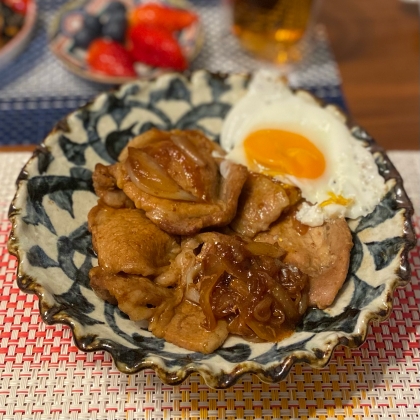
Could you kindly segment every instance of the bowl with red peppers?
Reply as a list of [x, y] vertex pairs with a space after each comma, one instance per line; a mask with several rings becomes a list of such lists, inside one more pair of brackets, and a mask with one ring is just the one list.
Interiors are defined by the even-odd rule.
[[138, 78], [150, 79], [169, 71], [185, 71], [201, 49], [203, 38], [202, 26], [198, 15], [185, 0], [161, 0], [157, 1], [139, 0], [76, 0], [65, 4], [54, 19], [50, 28], [49, 39], [50, 49], [61, 62], [72, 72], [86, 79], [96, 82], [110, 84], [121, 84]]

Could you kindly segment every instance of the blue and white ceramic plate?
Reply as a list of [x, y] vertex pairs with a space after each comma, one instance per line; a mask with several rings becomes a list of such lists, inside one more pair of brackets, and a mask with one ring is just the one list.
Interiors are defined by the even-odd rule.
[[130, 320], [115, 307], [99, 299], [89, 287], [88, 270], [96, 263], [87, 226], [87, 213], [97, 200], [92, 187], [92, 173], [96, 163], [112, 164], [128, 140], [153, 126], [165, 129], [196, 128], [217, 142], [223, 119], [233, 104], [246, 93], [249, 75], [222, 76], [200, 71], [188, 77], [178, 74], [166, 74], [152, 81], [140, 81], [124, 85], [118, 91], [102, 94], [90, 103], [74, 112], [59, 123], [36, 151], [24, 168], [18, 180], [17, 193], [11, 206], [10, 217], [13, 225], [8, 248], [19, 259], [18, 284], [23, 291], [38, 294], [41, 314], [47, 324], [62, 323], [71, 326], [77, 346], [84, 351], [104, 350], [110, 352], [118, 369], [125, 373], [134, 373], [146, 368], [152, 368], [166, 384], [179, 384], [193, 372], [199, 372], [210, 387], [223, 388], [231, 386], [245, 373], [254, 373], [264, 382], [274, 382], [282, 380], [295, 362], [305, 362], [316, 368], [326, 366], [336, 345], [359, 346], [366, 337], [369, 321], [387, 317], [391, 311], [393, 290], [408, 281], [410, 272], [407, 253], [415, 244], [411, 222], [412, 206], [404, 191], [401, 178], [385, 154], [361, 128], [353, 127], [352, 132], [374, 155], [380, 173], [386, 180], [387, 192], [380, 203], [371, 214], [350, 223], [354, 242], [348, 277], [334, 305], [323, 311], [314, 309], [308, 311], [296, 332], [290, 337], [278, 343], [251, 343], [236, 337], [230, 337], [220, 349], [209, 355], [187, 351], [156, 337]]

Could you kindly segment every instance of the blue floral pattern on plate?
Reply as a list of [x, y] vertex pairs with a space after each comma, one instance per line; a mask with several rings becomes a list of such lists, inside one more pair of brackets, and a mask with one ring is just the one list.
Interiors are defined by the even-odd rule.
[[365, 338], [370, 319], [383, 319], [391, 313], [393, 289], [408, 282], [410, 271], [407, 255], [415, 243], [411, 222], [412, 206], [404, 191], [401, 178], [386, 155], [359, 126], [352, 129], [353, 136], [363, 142], [373, 153], [380, 173], [386, 180], [387, 192], [380, 203], [370, 215], [349, 222], [354, 241], [349, 272], [345, 284], [333, 305], [325, 310], [312, 309], [307, 312], [301, 324], [292, 336], [278, 343], [250, 343], [238, 337], [230, 337], [220, 349], [209, 355], [187, 351], [153, 336], [142, 324], [134, 323], [116, 307], [100, 300], [89, 287], [88, 270], [97, 263], [87, 226], [87, 213], [97, 200], [92, 187], [92, 173], [96, 163], [112, 164], [130, 138], [153, 127], [164, 129], [197, 128], [217, 142], [224, 117], [235, 102], [245, 94], [250, 75], [221, 75], [199, 70], [188, 77], [176, 73], [164, 75], [152, 81], [139, 81], [124, 85], [114, 92], [104, 93], [60, 122], [35, 152], [19, 176], [17, 190], [9, 215], [13, 225], [8, 248], [19, 260], [18, 283], [21, 290], [39, 295], [41, 314], [46, 323], [63, 323], [71, 326], [77, 347], [85, 351], [102, 350], [110, 352], [118, 368], [124, 373], [133, 373], [146, 368], [153, 368], [163, 381], [170, 384], [180, 384], [191, 372], [199, 372], [210, 387], [223, 388], [231, 386], [244, 373], [254, 373], [265, 382], [275, 382], [284, 379], [294, 362], [305, 362], [319, 368], [326, 365], [336, 345], [359, 346]]

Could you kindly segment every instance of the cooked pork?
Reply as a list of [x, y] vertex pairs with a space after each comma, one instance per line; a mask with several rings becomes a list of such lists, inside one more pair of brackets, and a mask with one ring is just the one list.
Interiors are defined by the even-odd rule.
[[[208, 354], [213, 352], [224, 343], [229, 333], [227, 326], [227, 322], [223, 320], [218, 321], [214, 329], [210, 330], [204, 327], [206, 320], [204, 313], [200, 306], [186, 300], [174, 309], [174, 314], [169, 323], [164, 326], [164, 331], [163, 338], [167, 341], [186, 349], [200, 352]], [[152, 324], [151, 331], [157, 336], [155, 328], [159, 327]]]
[[287, 193], [280, 183], [267, 176], [255, 173], [250, 173], [244, 186], [239, 199], [238, 210], [234, 219], [230, 224], [231, 228], [241, 235], [249, 237], [253, 237], [259, 232], [267, 230], [271, 224], [278, 219], [284, 209], [289, 206], [290, 201]]
[[137, 208], [144, 210], [147, 217], [166, 232], [179, 235], [192, 235], [207, 227], [225, 226], [235, 217], [239, 195], [248, 173], [247, 168], [237, 164], [212, 157], [211, 152], [222, 153], [210, 140], [195, 131], [181, 132], [177, 129], [167, 133], [153, 130], [154, 143], [150, 138], [149, 132], [144, 142], [140, 136], [133, 140], [133, 146], [142, 145], [138, 148], [129, 145], [126, 152], [122, 153], [122, 161], [110, 167], [109, 171], [116, 180], [117, 184], [134, 203]]
[[111, 175], [109, 171], [109, 167], [99, 163], [96, 166], [92, 176], [93, 180], [93, 185], [96, 193], [102, 200], [105, 204], [111, 207], [116, 208], [135, 208], [134, 203], [126, 195], [122, 190], [117, 187], [115, 178]]
[[89, 274], [91, 287], [98, 296], [112, 304], [118, 305], [119, 309], [125, 313], [134, 321], [149, 320], [149, 328], [154, 335], [186, 349], [207, 353], [211, 353], [225, 341], [228, 335], [227, 322], [220, 319], [212, 330], [205, 328], [206, 319], [202, 309], [198, 305], [183, 299], [183, 287], [171, 288], [164, 287], [144, 277], [136, 275], [130, 275], [123, 273], [110, 273], [99, 266], [91, 269]]
[[268, 232], [258, 234], [254, 240], [269, 243], [276, 243], [286, 250], [287, 254], [284, 261], [293, 264], [309, 276], [309, 305], [323, 309], [332, 304], [338, 292], [346, 279], [350, 258], [350, 252], [353, 244], [350, 231], [344, 218], [339, 218], [325, 222], [322, 226], [310, 227], [302, 225], [294, 218], [294, 214], [290, 213], [287, 217], [282, 218], [272, 226]]
[[97, 295], [110, 303], [118, 305], [119, 309], [128, 315], [132, 321], [148, 320], [159, 311], [171, 301], [176, 300], [177, 305], [179, 302], [177, 292], [171, 289], [160, 286], [147, 278], [136, 275], [129, 275], [122, 273], [117, 274], [108, 272], [100, 267], [95, 267], [90, 270], [90, 285]]
[[99, 263], [89, 274], [92, 288], [101, 298], [117, 306], [134, 321], [148, 320], [148, 329], [157, 337], [189, 350], [210, 353], [223, 344], [229, 333], [259, 341], [279, 341], [292, 333], [309, 305], [324, 309], [333, 302], [347, 275], [352, 244], [350, 231], [344, 219], [331, 220], [318, 227], [303, 226], [294, 218], [294, 210], [301, 199], [300, 190], [291, 186], [286, 186], [265, 175], [250, 173], [244, 166], [225, 160], [223, 150], [198, 131], [162, 131], [153, 129], [133, 139], [121, 153], [116, 164], [108, 166], [98, 164], [93, 175], [94, 188], [100, 200], [88, 215], [88, 224]]
[[93, 245], [98, 255], [99, 265], [105, 270], [112, 273], [123, 272], [129, 274], [136, 274], [146, 276], [160, 274], [170, 262], [178, 253], [180, 248], [175, 238], [160, 229], [146, 217], [142, 211], [137, 209], [115, 209], [100, 203], [89, 211], [88, 220], [89, 229], [92, 233]]
[[182, 189], [188, 192], [199, 201], [210, 201], [217, 195], [217, 186], [214, 182], [218, 175], [218, 165], [212, 153], [222, 156], [224, 152], [217, 143], [210, 141], [201, 132], [193, 130], [180, 130], [164, 131], [153, 129], [145, 133], [136, 137], [124, 148], [119, 157], [119, 162], [126, 162], [130, 157], [129, 148], [140, 149], [146, 153], [149, 159], [154, 161], [167, 172], [167, 173]]
[[229, 332], [251, 338], [257, 338], [270, 341], [275, 341], [290, 334], [306, 308], [306, 288], [307, 276], [291, 266], [282, 262], [283, 250], [276, 245], [257, 243], [245, 240], [237, 236], [231, 236], [213, 232], [199, 234], [182, 247], [184, 253], [188, 246], [196, 255], [195, 263], [189, 266], [195, 276], [187, 279], [185, 288], [189, 297], [199, 304], [205, 316], [205, 326], [213, 332], [221, 319], [227, 321]]
[[181, 242], [181, 251], [171, 263], [168, 269], [155, 278], [155, 282], [160, 285], [167, 287], [171, 287], [177, 285], [181, 285], [185, 290], [186, 297], [190, 298], [188, 290], [188, 286], [193, 284], [193, 280], [197, 275], [201, 268], [199, 263], [196, 258], [196, 249], [200, 246], [200, 242], [195, 239], [195, 237], [191, 238], [188, 237]]

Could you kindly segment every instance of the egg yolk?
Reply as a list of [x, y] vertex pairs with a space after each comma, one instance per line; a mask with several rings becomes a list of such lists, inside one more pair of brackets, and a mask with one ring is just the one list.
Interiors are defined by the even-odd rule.
[[324, 173], [326, 165], [324, 156], [316, 146], [304, 136], [291, 132], [279, 129], [260, 129], [248, 135], [244, 142], [244, 148], [251, 170], [253, 166], [263, 167], [263, 172], [272, 176], [280, 174], [285, 174], [294, 176], [300, 178], [316, 179]]
[[332, 192], [328, 192], [327, 194], [331, 197], [327, 200], [326, 200], [321, 203], [320, 204], [321, 208], [331, 204], [337, 204], [343, 206], [347, 206], [353, 203], [353, 200], [349, 198], [349, 199], [344, 197], [341, 195], [336, 195], [336, 194]]

